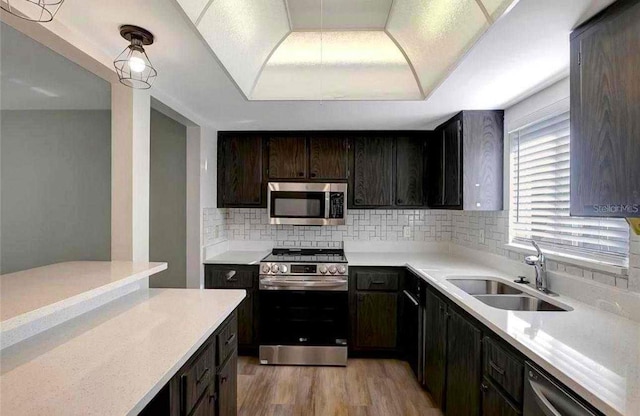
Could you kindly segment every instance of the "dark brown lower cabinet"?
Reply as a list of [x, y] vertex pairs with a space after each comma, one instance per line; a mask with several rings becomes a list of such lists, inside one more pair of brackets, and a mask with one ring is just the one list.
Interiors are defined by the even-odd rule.
[[424, 335], [425, 353], [424, 384], [431, 394], [436, 404], [442, 408], [444, 404], [445, 383], [447, 355], [447, 304], [429, 289], [426, 293], [425, 310], [425, 331]]
[[395, 349], [397, 345], [397, 315], [398, 303], [397, 299], [398, 295], [394, 292], [385, 293], [369, 292], [358, 292], [356, 296], [357, 300], [356, 323], [356, 338], [355, 340], [357, 348], [381, 349]]
[[258, 336], [258, 324], [257, 319], [259, 306], [257, 302], [257, 282], [259, 273], [258, 266], [242, 265], [231, 265], [205, 264], [205, 289], [246, 289], [246, 297], [238, 307], [237, 313], [238, 317], [238, 341], [240, 354], [253, 354], [257, 350]]
[[497, 388], [492, 382], [485, 378], [482, 383], [481, 387], [482, 391], [482, 416], [517, 416], [521, 415], [521, 412], [505, 398], [500, 393]]
[[480, 414], [481, 402], [480, 388], [482, 373], [482, 362], [481, 347], [482, 333], [478, 328], [464, 317], [450, 308], [447, 329], [447, 364], [446, 387], [446, 403], [445, 407], [447, 416], [472, 416]]
[[216, 386], [218, 395], [216, 416], [235, 416], [237, 413], [237, 360], [238, 356], [236, 350], [234, 350], [227, 360], [218, 371], [216, 375]]
[[139, 414], [146, 416], [234, 416], [238, 413], [236, 408], [237, 394], [237, 313], [235, 310], [227, 319], [187, 361], [182, 367]]

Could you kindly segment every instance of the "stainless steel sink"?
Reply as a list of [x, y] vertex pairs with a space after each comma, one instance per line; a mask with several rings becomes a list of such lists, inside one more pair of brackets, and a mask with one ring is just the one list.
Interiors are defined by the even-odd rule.
[[492, 307], [500, 309], [516, 311], [551, 311], [562, 312], [572, 310], [560, 307], [538, 298], [521, 294], [523, 295], [475, 295], [474, 297], [484, 303]]
[[517, 294], [522, 294], [522, 291], [509, 285], [503, 283], [499, 281], [490, 279], [465, 279], [454, 278], [446, 280], [471, 295], [488, 295]]

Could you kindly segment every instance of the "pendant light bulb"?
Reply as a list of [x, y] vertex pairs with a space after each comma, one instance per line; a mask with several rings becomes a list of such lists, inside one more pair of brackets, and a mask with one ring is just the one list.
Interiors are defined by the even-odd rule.
[[128, 64], [131, 71], [137, 73], [142, 73], [146, 68], [146, 64], [143, 59], [137, 56], [133, 56], [129, 58]]

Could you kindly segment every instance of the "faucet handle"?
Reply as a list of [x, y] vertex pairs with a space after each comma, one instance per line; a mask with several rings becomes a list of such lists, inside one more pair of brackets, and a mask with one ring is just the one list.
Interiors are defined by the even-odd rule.
[[514, 280], [515, 283], [522, 284], [528, 284], [529, 282], [525, 276], [518, 276], [518, 279]]
[[532, 239], [531, 242], [534, 247], [535, 248], [537, 252], [538, 258], [542, 258], [543, 254], [541, 249], [536, 241]]

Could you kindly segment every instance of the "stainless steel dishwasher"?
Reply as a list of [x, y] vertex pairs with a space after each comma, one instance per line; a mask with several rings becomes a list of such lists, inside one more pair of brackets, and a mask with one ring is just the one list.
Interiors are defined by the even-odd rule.
[[577, 400], [566, 388], [562, 387], [528, 363], [526, 363], [526, 377], [524, 391], [524, 409], [523, 416], [597, 416], [597, 412], [590, 410]]

